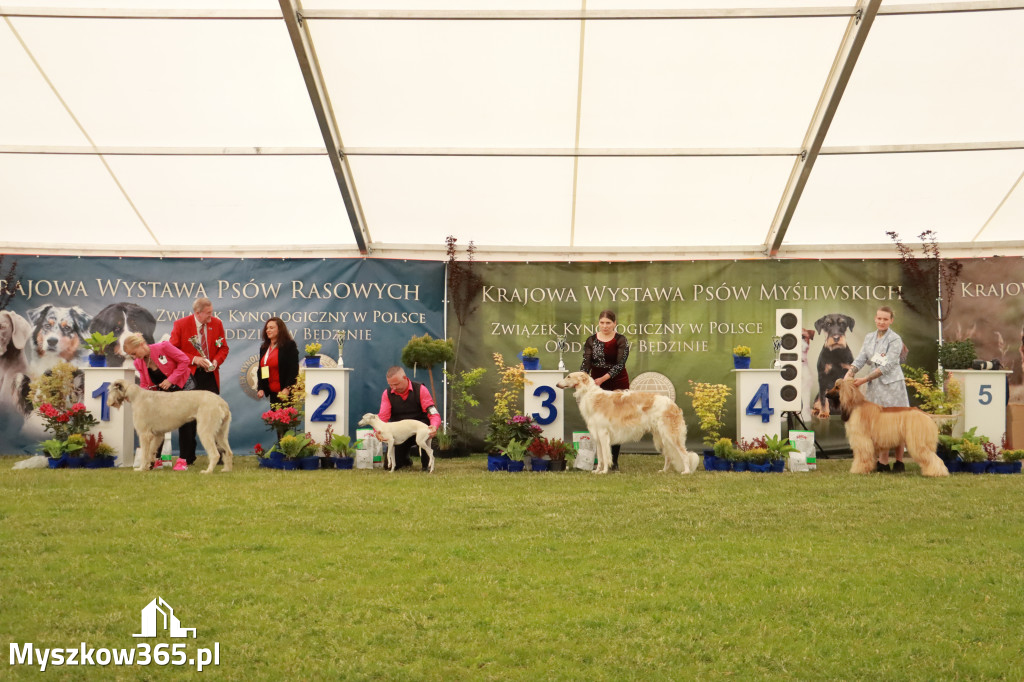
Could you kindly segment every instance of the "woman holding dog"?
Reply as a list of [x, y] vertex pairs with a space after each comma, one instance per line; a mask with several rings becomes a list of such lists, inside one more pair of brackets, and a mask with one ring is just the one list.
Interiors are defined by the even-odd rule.
[[143, 389], [170, 392], [185, 390], [190, 378], [190, 360], [182, 351], [169, 342], [158, 342], [151, 345], [147, 343], [141, 333], [133, 333], [127, 337], [123, 344], [125, 353], [135, 358], [134, 365], [140, 377], [140, 385]]
[[[877, 331], [865, 338], [862, 349], [844, 378], [852, 379], [860, 369], [867, 365], [871, 365], [871, 372], [864, 377], [855, 379], [854, 384], [859, 387], [866, 385], [864, 390], [867, 400], [883, 407], [909, 407], [909, 401], [901, 365], [904, 344], [900, 336], [890, 328], [894, 320], [894, 311], [888, 306], [882, 306], [876, 312], [875, 322]], [[896, 448], [892, 472], [901, 473], [906, 469], [903, 462], [904, 444]], [[890, 472], [889, 451], [879, 453], [879, 460], [875, 467], [877, 472]]]
[[[599, 315], [597, 332], [589, 337], [584, 343], [583, 358], [580, 371], [587, 372], [598, 386], [605, 390], [625, 390], [629, 388], [629, 377], [625, 367], [629, 352], [629, 342], [625, 336], [616, 332], [616, 314], [611, 310], [602, 310]], [[611, 468], [617, 470], [620, 444], [613, 444], [611, 448], [613, 463]]]
[[283, 320], [277, 316], [266, 320], [262, 334], [262, 343], [259, 353], [259, 363], [257, 379], [257, 398], [267, 397], [272, 404], [277, 401], [279, 394], [285, 398], [297, 379], [299, 370], [297, 345], [291, 336]]

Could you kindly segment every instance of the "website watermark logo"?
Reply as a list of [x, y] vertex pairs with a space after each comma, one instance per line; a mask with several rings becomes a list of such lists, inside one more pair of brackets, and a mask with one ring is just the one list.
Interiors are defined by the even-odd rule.
[[[220, 642], [214, 642], [212, 646], [190, 650], [186, 643], [160, 643], [153, 645], [144, 641], [127, 648], [95, 648], [83, 642], [75, 647], [42, 647], [30, 643], [11, 643], [9, 649], [9, 665], [37, 666], [41, 672], [52, 666], [168, 666], [188, 666], [200, 671], [209, 666], [217, 666], [220, 662]], [[141, 609], [141, 633], [131, 635], [136, 638], [154, 638], [162, 636], [181, 639], [197, 638], [197, 629], [183, 627], [173, 608], [159, 595]]]

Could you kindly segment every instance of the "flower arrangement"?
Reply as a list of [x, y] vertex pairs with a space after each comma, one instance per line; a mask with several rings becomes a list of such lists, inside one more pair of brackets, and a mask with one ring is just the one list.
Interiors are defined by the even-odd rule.
[[295, 459], [316, 455], [318, 447], [315, 441], [311, 438], [310, 434], [304, 434], [288, 433], [282, 437], [276, 447], [288, 458]]
[[103, 335], [98, 332], [93, 332], [90, 336], [83, 339], [83, 343], [91, 350], [93, 354], [103, 354], [106, 348], [117, 339], [112, 331]]
[[490, 428], [485, 440], [490, 451], [499, 451], [506, 448], [506, 444], [510, 441], [516, 441], [526, 447], [542, 432], [542, 428], [534, 423], [531, 417], [525, 415], [517, 414], [507, 419], [503, 419], [500, 423], [492, 416]]
[[322, 346], [319, 342], [313, 342], [305, 345], [305, 353], [306, 357], [316, 357], [320, 353]]
[[692, 399], [692, 406], [699, 423], [699, 427], [703, 434], [702, 441], [706, 447], [712, 447], [719, 438], [724, 427], [724, 416], [726, 402], [732, 390], [726, 385], [697, 382], [689, 380], [690, 391], [685, 394]]
[[572, 447], [560, 439], [549, 439], [538, 436], [531, 441], [527, 449], [530, 455], [536, 458], [549, 460], [553, 461], [564, 460], [567, 454], [573, 453]]
[[266, 411], [261, 415], [261, 419], [267, 424], [270, 429], [276, 432], [279, 442], [285, 433], [299, 424], [302, 418], [299, 412], [296, 408], [288, 406]]
[[539, 352], [537, 348], [528, 346], [523, 349], [521, 353], [521, 358], [534, 358], [538, 357]]
[[67, 440], [71, 434], [84, 434], [99, 423], [85, 407], [83, 403], [77, 402], [68, 409], [63, 411], [48, 403], [41, 404], [37, 411], [44, 421], [44, 429], [53, 433], [58, 440]]
[[751, 350], [750, 347], [743, 345], [738, 345], [733, 348], [732, 352], [734, 356], [741, 357], [750, 357]]
[[333, 434], [333, 425], [328, 425], [325, 434], [325, 438], [320, 447], [320, 449], [324, 456], [353, 457], [355, 453], [361, 446], [361, 440], [354, 441], [353, 443], [348, 435], [340, 434]]

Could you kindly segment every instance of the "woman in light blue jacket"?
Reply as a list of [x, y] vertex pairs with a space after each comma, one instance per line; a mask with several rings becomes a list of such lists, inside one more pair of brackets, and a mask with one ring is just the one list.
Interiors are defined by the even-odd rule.
[[[909, 407], [909, 400], [901, 365], [904, 344], [900, 336], [890, 329], [894, 316], [893, 310], [887, 306], [882, 306], [876, 312], [875, 321], [877, 332], [866, 337], [862, 349], [845, 376], [846, 380], [853, 378], [858, 371], [866, 365], [871, 366], [871, 373], [854, 381], [856, 386], [866, 385], [864, 390], [867, 400], [883, 407]], [[901, 444], [896, 450], [892, 471], [897, 473], [905, 471], [903, 460], [904, 445]], [[875, 471], [890, 472], [889, 459], [889, 451], [880, 452]]]

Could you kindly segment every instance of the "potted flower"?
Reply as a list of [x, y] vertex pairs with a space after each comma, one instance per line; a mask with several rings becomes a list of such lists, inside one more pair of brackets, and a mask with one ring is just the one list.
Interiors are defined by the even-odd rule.
[[53, 469], [67, 467], [67, 454], [64, 449], [64, 441], [54, 438], [42, 441], [37, 444], [37, 448], [47, 456], [49, 468]]
[[734, 369], [749, 369], [751, 360], [750, 355], [751, 351], [749, 347], [744, 345], [738, 345], [733, 348]]
[[[312, 439], [305, 435], [290, 432], [281, 437], [276, 447], [284, 454], [285, 458], [282, 468], [290, 470], [300, 468], [300, 461], [301, 460], [308, 457], [311, 453], [315, 455], [316, 449], [316, 445]], [[301, 468], [309, 468], [308, 464]], [[319, 462], [316, 467], [319, 468]]]
[[108, 346], [114, 343], [116, 338], [113, 332], [102, 334], [98, 332], [94, 332], [83, 340], [84, 344], [92, 351], [88, 358], [90, 367], [102, 367], [106, 366], [107, 362], [105, 351]]
[[539, 351], [536, 347], [526, 346], [521, 352], [520, 356], [525, 370], [540, 370], [540, 363], [538, 355]]
[[993, 463], [992, 473], [1012, 474], [1015, 473], [1021, 473], [1022, 467], [1022, 460], [1024, 460], [1024, 449], [1003, 449], [1000, 454], [1000, 460]]
[[320, 367], [320, 359], [319, 354], [322, 347], [320, 343], [316, 342], [313, 342], [305, 345], [305, 367]]
[[735, 457], [735, 448], [731, 439], [722, 437], [718, 439], [714, 444], [712, 454], [705, 454], [705, 471], [727, 471], [731, 470], [733, 461]]
[[85, 448], [86, 441], [84, 436], [79, 433], [74, 433], [69, 435], [63, 444], [63, 451], [67, 456], [67, 464], [68, 468], [81, 468], [86, 466], [87, 459], [81, 455], [81, 451]]
[[972, 339], [961, 339], [938, 344], [938, 361], [943, 370], [960, 369], [971, 369], [973, 361], [977, 358], [975, 346]]
[[267, 410], [261, 415], [261, 419], [277, 434], [278, 441], [282, 438], [285, 433], [295, 427], [300, 423], [301, 418], [297, 409], [293, 407], [280, 407], [276, 409]]
[[[771, 456], [767, 448], [754, 446], [744, 452], [747, 462], [747, 470], [753, 472], [766, 473], [771, 471]], [[734, 464], [734, 470], [737, 470]]]
[[106, 468], [114, 466], [114, 458], [115, 450], [110, 444], [103, 442], [103, 438], [102, 431], [96, 435], [90, 434], [84, 434], [83, 452], [86, 459], [86, 467], [91, 468]]
[[573, 453], [572, 446], [560, 439], [549, 439], [547, 445], [547, 455], [550, 459], [549, 469], [553, 471], [566, 471], [566, 461], [567, 455]]
[[690, 391], [685, 394], [691, 398], [693, 410], [698, 420], [706, 455], [719, 439], [724, 425], [724, 416], [726, 402], [731, 392], [730, 388], [723, 384], [713, 384], [690, 381]]
[[966, 470], [974, 474], [984, 474], [988, 469], [988, 459], [985, 450], [981, 444], [968, 439], [969, 440], [962, 440], [955, 448], [959, 455], [960, 459], [964, 462]]

